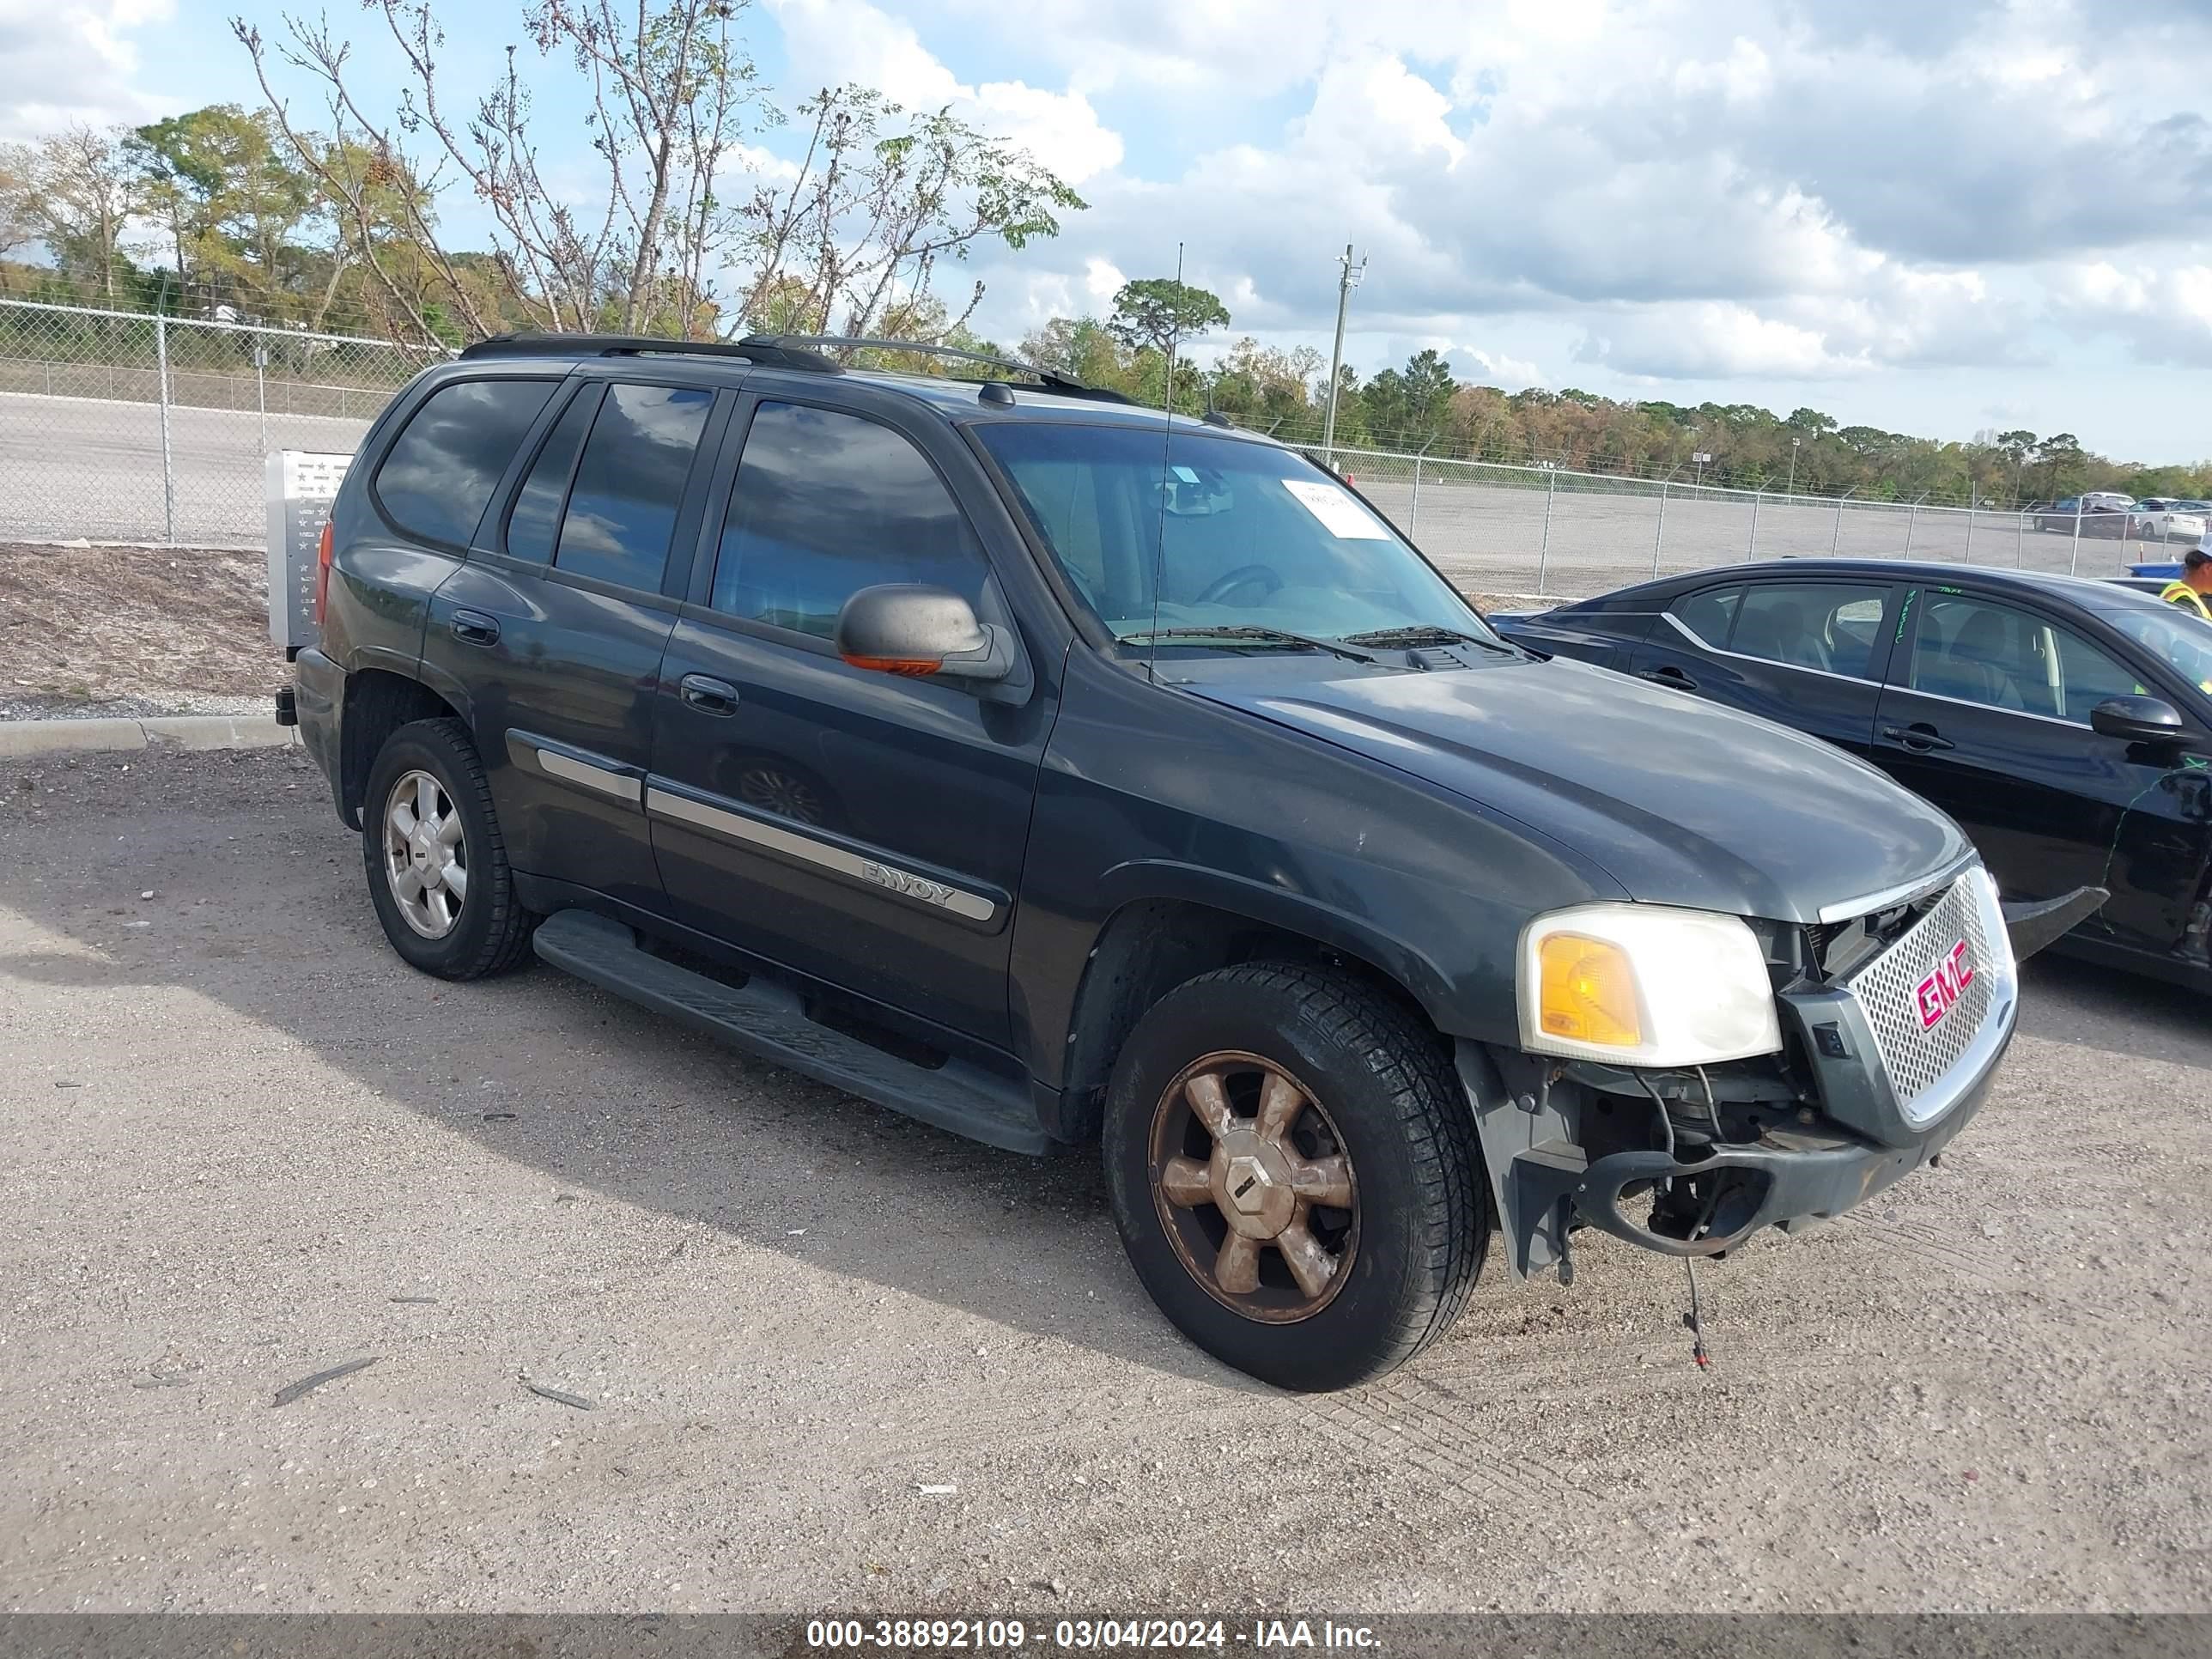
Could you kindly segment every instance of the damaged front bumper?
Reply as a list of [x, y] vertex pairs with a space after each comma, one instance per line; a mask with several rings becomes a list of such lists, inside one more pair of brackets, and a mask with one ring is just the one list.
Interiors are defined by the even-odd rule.
[[1992, 896], [1978, 921], [1994, 946], [1971, 1038], [1915, 1068], [1884, 996], [1871, 996], [1864, 983], [1799, 983], [1777, 994], [1784, 1052], [1765, 1060], [1707, 1067], [1640, 1070], [1547, 1058], [1467, 1040], [1457, 1044], [1456, 1067], [1476, 1121], [1508, 1261], [1517, 1277], [1553, 1269], [1571, 1279], [1570, 1236], [1584, 1224], [1663, 1255], [1720, 1256], [1770, 1225], [1792, 1233], [1848, 1210], [1936, 1157], [1981, 1107], [2018, 1022], [2018, 975]]

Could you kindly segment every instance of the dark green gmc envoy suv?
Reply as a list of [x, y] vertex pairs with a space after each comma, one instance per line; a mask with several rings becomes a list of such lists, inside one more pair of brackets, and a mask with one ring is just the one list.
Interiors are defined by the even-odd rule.
[[2009, 917], [1966, 839], [1942, 812], [1819, 740], [1629, 678], [1510, 645], [1352, 489], [1291, 449], [1211, 420], [1168, 419], [1054, 374], [1002, 362], [969, 380], [848, 368], [827, 354], [849, 343], [756, 338], [716, 346], [575, 335], [490, 340], [422, 374], [375, 422], [336, 501], [322, 558], [319, 633], [282, 699], [362, 840], [369, 898], [398, 953], [426, 973], [465, 981], [538, 958], [784, 1065], [994, 1146], [1035, 1155], [1099, 1146], [1128, 1257], [1170, 1320], [1229, 1364], [1293, 1389], [1344, 1387], [1402, 1363], [1450, 1326], [1492, 1242], [1513, 1274], [1569, 1273], [1576, 1231], [1591, 1226], [1662, 1255], [1707, 1258], [1840, 1212], [1935, 1157], [1984, 1103], [2018, 1013], [2015, 951], [2067, 925], [2094, 896]]

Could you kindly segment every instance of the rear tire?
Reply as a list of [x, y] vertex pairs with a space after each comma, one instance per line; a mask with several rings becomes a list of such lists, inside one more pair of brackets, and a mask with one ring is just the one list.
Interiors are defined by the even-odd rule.
[[410, 965], [441, 978], [465, 981], [509, 971], [527, 958], [536, 919], [518, 902], [484, 769], [462, 720], [447, 718], [410, 722], [389, 737], [369, 772], [362, 811], [363, 857], [372, 903], [392, 946]]
[[1209, 973], [1176, 988], [1145, 1014], [1122, 1050], [1109, 1091], [1103, 1149], [1115, 1219], [1133, 1266], [1169, 1320], [1206, 1352], [1261, 1380], [1292, 1391], [1340, 1389], [1380, 1376], [1412, 1358], [1449, 1328], [1467, 1303], [1486, 1246], [1490, 1218], [1469, 1112], [1436, 1033], [1412, 1012], [1348, 975], [1304, 965], [1252, 964]]

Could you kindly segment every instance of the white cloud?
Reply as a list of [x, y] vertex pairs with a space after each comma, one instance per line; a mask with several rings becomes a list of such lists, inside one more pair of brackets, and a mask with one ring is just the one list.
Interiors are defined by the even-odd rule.
[[1577, 362], [1609, 367], [1628, 375], [1649, 378], [1728, 379], [1756, 376], [1796, 380], [1827, 378], [1869, 368], [1867, 358], [1835, 350], [1819, 329], [1761, 314], [1748, 306], [1727, 301], [1649, 307], [1623, 314], [1615, 323], [1595, 325], [1576, 351]]
[[1085, 295], [1093, 309], [1102, 311], [1109, 307], [1115, 296], [1129, 279], [1119, 270], [1106, 259], [1093, 258], [1086, 262], [1084, 283]]
[[1480, 384], [1492, 385], [1509, 391], [1517, 391], [1544, 383], [1544, 376], [1536, 364], [1501, 352], [1495, 353], [1472, 347], [1451, 347], [1445, 355], [1461, 378]]
[[769, 8], [782, 32], [794, 87], [834, 85], [852, 80], [877, 88], [910, 109], [946, 108], [990, 135], [1017, 143], [1062, 179], [1075, 185], [1120, 163], [1123, 154], [1121, 137], [1102, 124], [1086, 96], [1078, 91], [1054, 92], [1013, 80], [966, 86], [923, 44], [914, 28], [861, 0], [769, 0]]
[[2170, 263], [2094, 261], [2072, 265], [2056, 273], [2052, 283], [2058, 313], [2079, 326], [2125, 339], [2140, 359], [2153, 362], [2212, 368], [2212, 250], [2199, 248], [2188, 254], [2174, 254]]
[[[1469, 341], [1457, 361], [1501, 383], [1537, 381], [1539, 362], [1570, 361], [1628, 380], [1892, 382], [1896, 376], [1966, 368], [2021, 372], [2080, 350], [2089, 329], [2118, 334], [2154, 361], [2203, 361], [2194, 265], [2166, 259], [2132, 301], [2061, 289], [2056, 272], [2127, 252], [2146, 229], [2212, 243], [2212, 128], [2192, 84], [2135, 72], [2144, 54], [2189, 62], [2212, 54], [2212, 22], [2199, 0], [1964, 0], [1936, 8], [1904, 0], [1031, 0], [1020, 61], [1054, 64], [1135, 138], [1150, 113], [1173, 125], [1200, 106], [1215, 141], [1201, 150], [1138, 144], [1138, 161], [1097, 175], [1061, 239], [978, 272], [994, 284], [1016, 268], [1032, 301], [1039, 264], [1055, 267], [1074, 295], [1091, 258], [1146, 276], [1171, 270], [1176, 240], [1187, 241], [1191, 277], [1224, 296], [1239, 331], [1326, 344], [1335, 300], [1334, 257], [1348, 240], [1372, 261], [1355, 303], [1354, 335], [1386, 351], [1407, 339]], [[992, 0], [933, 0], [931, 13], [984, 27]]]
[[33, 139], [78, 122], [97, 126], [150, 119], [156, 112], [150, 100], [132, 83], [139, 64], [130, 31], [171, 15], [170, 0], [67, 0], [58, 6], [49, 0], [0, 0], [0, 64], [6, 70], [0, 91], [0, 139]]
[[1741, 105], [1758, 102], [1772, 90], [1774, 81], [1772, 64], [1765, 52], [1750, 40], [1738, 36], [1725, 59], [1711, 63], [1688, 59], [1676, 67], [1674, 78], [1676, 89], [1686, 94], [1717, 91], [1728, 103]]

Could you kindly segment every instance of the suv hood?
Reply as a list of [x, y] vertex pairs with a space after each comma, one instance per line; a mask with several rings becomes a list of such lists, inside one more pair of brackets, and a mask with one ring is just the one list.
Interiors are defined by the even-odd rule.
[[1231, 665], [1208, 664], [1182, 683], [1185, 690], [1408, 771], [1524, 823], [1598, 866], [1635, 900], [1808, 923], [1830, 907], [1941, 874], [1971, 854], [1971, 845], [1949, 818], [1868, 764], [1818, 738], [1625, 675], [1564, 659], [1504, 661], [1450, 672], [1363, 672], [1319, 681], [1249, 677]]

